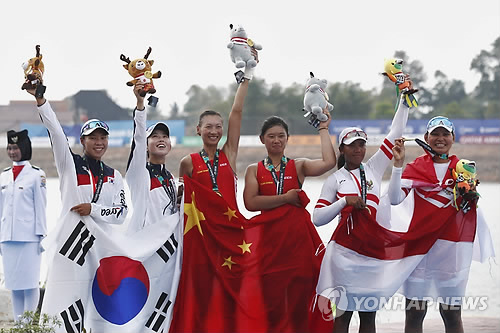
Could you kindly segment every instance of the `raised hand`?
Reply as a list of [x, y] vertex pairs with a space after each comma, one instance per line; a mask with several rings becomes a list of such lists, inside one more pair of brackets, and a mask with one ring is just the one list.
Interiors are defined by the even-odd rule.
[[400, 138], [395, 140], [395, 143], [392, 149], [393, 154], [394, 158], [394, 166], [399, 168], [403, 166], [403, 164], [405, 157], [405, 152], [404, 139]]

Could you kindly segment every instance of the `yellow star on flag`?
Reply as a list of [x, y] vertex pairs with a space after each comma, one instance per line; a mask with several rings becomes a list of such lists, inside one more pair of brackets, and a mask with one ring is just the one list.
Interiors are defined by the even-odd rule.
[[233, 217], [237, 218], [236, 211], [237, 210], [231, 210], [229, 206], [227, 212], [226, 212], [222, 215], [226, 215], [228, 218], [230, 222]]
[[231, 270], [233, 264], [237, 264], [236, 263], [232, 261], [232, 256], [227, 257], [229, 258], [224, 258], [224, 264], [223, 262], [222, 267], [227, 266]]
[[193, 191], [191, 195], [192, 202], [190, 203], [185, 203], [184, 206], [184, 212], [188, 217], [185, 228], [184, 235], [188, 232], [196, 225], [201, 235], [203, 235], [203, 234], [201, 226], [200, 221], [205, 220], [204, 214], [196, 207], [195, 197], [195, 193]]
[[244, 243], [240, 245], [236, 245], [242, 249], [242, 253], [243, 255], [246, 251], [247, 252], [251, 253], [250, 246], [253, 244], [251, 243], [246, 243], [244, 239], [243, 242]]

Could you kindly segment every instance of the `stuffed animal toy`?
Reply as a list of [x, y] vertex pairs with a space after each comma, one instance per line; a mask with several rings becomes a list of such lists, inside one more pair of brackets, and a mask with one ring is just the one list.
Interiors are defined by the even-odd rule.
[[328, 102], [329, 98], [326, 92], [327, 82], [325, 79], [321, 80], [315, 77], [314, 78], [314, 73], [310, 72], [310, 77], [306, 83], [306, 87], [304, 99], [304, 106], [303, 110], [307, 113], [303, 116], [306, 117], [310, 115], [308, 122], [314, 127], [318, 127], [320, 122], [325, 121], [329, 118], [327, 115], [323, 113], [323, 109], [328, 106], [328, 111], [332, 111], [334, 108], [334, 106]]
[[242, 26], [238, 26], [234, 27], [230, 23], [230, 41], [227, 46], [230, 50], [230, 55], [231, 59], [235, 64], [236, 68], [241, 68], [248, 67], [253, 68], [257, 66], [257, 62], [251, 52], [252, 47], [258, 50], [262, 50], [262, 45], [254, 43], [251, 39], [247, 38], [247, 34]]
[[149, 47], [146, 54], [143, 58], [136, 59], [132, 61], [127, 57], [121, 54], [120, 59], [127, 63], [123, 66], [134, 79], [126, 83], [129, 86], [133, 86], [137, 84], [142, 84], [145, 86], [139, 91], [139, 95], [143, 97], [148, 93], [153, 95], [156, 91], [153, 82], [152, 78], [160, 78], [162, 73], [159, 71], [153, 74], [152, 71], [152, 66], [155, 60], [147, 60], [153, 48]]
[[29, 90], [36, 89], [38, 86], [43, 84], [43, 79], [44, 65], [42, 61], [42, 56], [40, 52], [40, 45], [36, 45], [35, 49], [36, 51], [36, 56], [30, 59], [26, 62], [22, 64], [24, 71], [25, 77], [25, 81], [21, 88], [24, 90]]
[[410, 82], [406, 80], [406, 75], [402, 72], [403, 59], [398, 59], [393, 58], [385, 60], [384, 67], [384, 73], [381, 75], [387, 76], [391, 81], [395, 83], [401, 93], [408, 94], [412, 94], [418, 91], [418, 89], [414, 89], [410, 86]]
[[[460, 207], [465, 212], [470, 209], [470, 202], [475, 201], [479, 198], [479, 194], [476, 191], [476, 187], [479, 183], [479, 180], [477, 179], [476, 164], [474, 161], [470, 161], [465, 159], [460, 159], [457, 163], [454, 170], [452, 168], [452, 176], [455, 181], [455, 185], [453, 190], [455, 206], [459, 211]], [[457, 196], [461, 196], [463, 199], [461, 204], [457, 206]]]

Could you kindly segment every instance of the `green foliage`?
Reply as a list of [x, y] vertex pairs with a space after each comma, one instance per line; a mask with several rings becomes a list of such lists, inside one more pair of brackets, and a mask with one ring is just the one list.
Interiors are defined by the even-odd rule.
[[374, 110], [373, 96], [371, 92], [362, 90], [359, 83], [345, 82], [347, 83], [334, 83], [328, 87], [328, 94], [332, 100], [331, 102], [334, 106], [333, 117], [337, 119], [368, 119]]
[[0, 333], [51, 333], [55, 332], [55, 328], [61, 326], [60, 320], [55, 316], [51, 316], [44, 314], [40, 316], [39, 312], [26, 311], [18, 321], [16, 321], [14, 327], [7, 329], [1, 328]]
[[[434, 73], [435, 83], [433, 87], [425, 87], [427, 77], [423, 64], [417, 60], [410, 60], [405, 51], [396, 51], [394, 57], [404, 59], [403, 71], [411, 76], [415, 88], [419, 89], [416, 95], [420, 106], [416, 111], [409, 113], [412, 118], [428, 118], [439, 114], [455, 118], [474, 118], [483, 119], [500, 118], [500, 36], [492, 45], [492, 50], [483, 50], [471, 61], [471, 70], [478, 72], [481, 76], [480, 82], [472, 93], [466, 93], [464, 81], [448, 78], [444, 72], [438, 70]], [[254, 78], [249, 86], [248, 95], [245, 102], [241, 135], [254, 135], [259, 133], [262, 122], [269, 116], [276, 115], [285, 119], [289, 125], [291, 134], [303, 134], [316, 133], [304, 118], [303, 108], [304, 86], [296, 83], [288, 87], [284, 87], [276, 83], [270, 86], [262, 79]], [[393, 117], [396, 100], [396, 86], [389, 80], [381, 75], [381, 88], [379, 92], [372, 90], [363, 90], [357, 82], [331, 82], [327, 89], [330, 101], [335, 107], [332, 113], [333, 119], [389, 119]], [[187, 92], [189, 99], [180, 113], [177, 106], [172, 107], [171, 116], [186, 119], [187, 124], [186, 133], [193, 134], [199, 115], [203, 110], [210, 109], [220, 112], [226, 120], [231, 108], [238, 85], [233, 84], [227, 89], [210, 86], [204, 89], [194, 84]]]

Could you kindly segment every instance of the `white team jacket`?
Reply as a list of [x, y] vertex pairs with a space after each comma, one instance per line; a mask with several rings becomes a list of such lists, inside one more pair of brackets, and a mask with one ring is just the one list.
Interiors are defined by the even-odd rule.
[[37, 242], [47, 233], [46, 218], [46, 180], [44, 171], [37, 167], [31, 165], [29, 161], [24, 161], [20, 162], [14, 162], [15, 165], [25, 165], [14, 182], [13, 176], [12, 167], [5, 169], [0, 176], [0, 242], [10, 241]]
[[[163, 188], [156, 179], [155, 175], [147, 168], [147, 162], [146, 111], [134, 110], [134, 132], [130, 155], [127, 170], [125, 177], [130, 190], [133, 209], [133, 215], [128, 230], [129, 234], [135, 232], [141, 229], [145, 226], [155, 223], [167, 216], [172, 215], [171, 207], [176, 205], [176, 201], [172, 202]], [[171, 178], [176, 196], [177, 192], [175, 181]]]
[[[37, 108], [43, 123], [48, 129], [53, 150], [56, 167], [59, 175], [62, 206], [62, 215], [72, 207], [81, 203], [90, 203], [93, 197], [95, 184], [87, 163], [80, 155], [74, 154], [71, 150], [66, 137], [58, 120], [48, 101]], [[104, 181], [100, 195], [96, 203], [92, 203], [90, 216], [97, 222], [109, 224], [121, 224], [124, 222], [127, 212], [123, 182], [120, 172], [104, 164]], [[72, 189], [75, 183], [78, 185], [78, 193], [72, 193]]]

